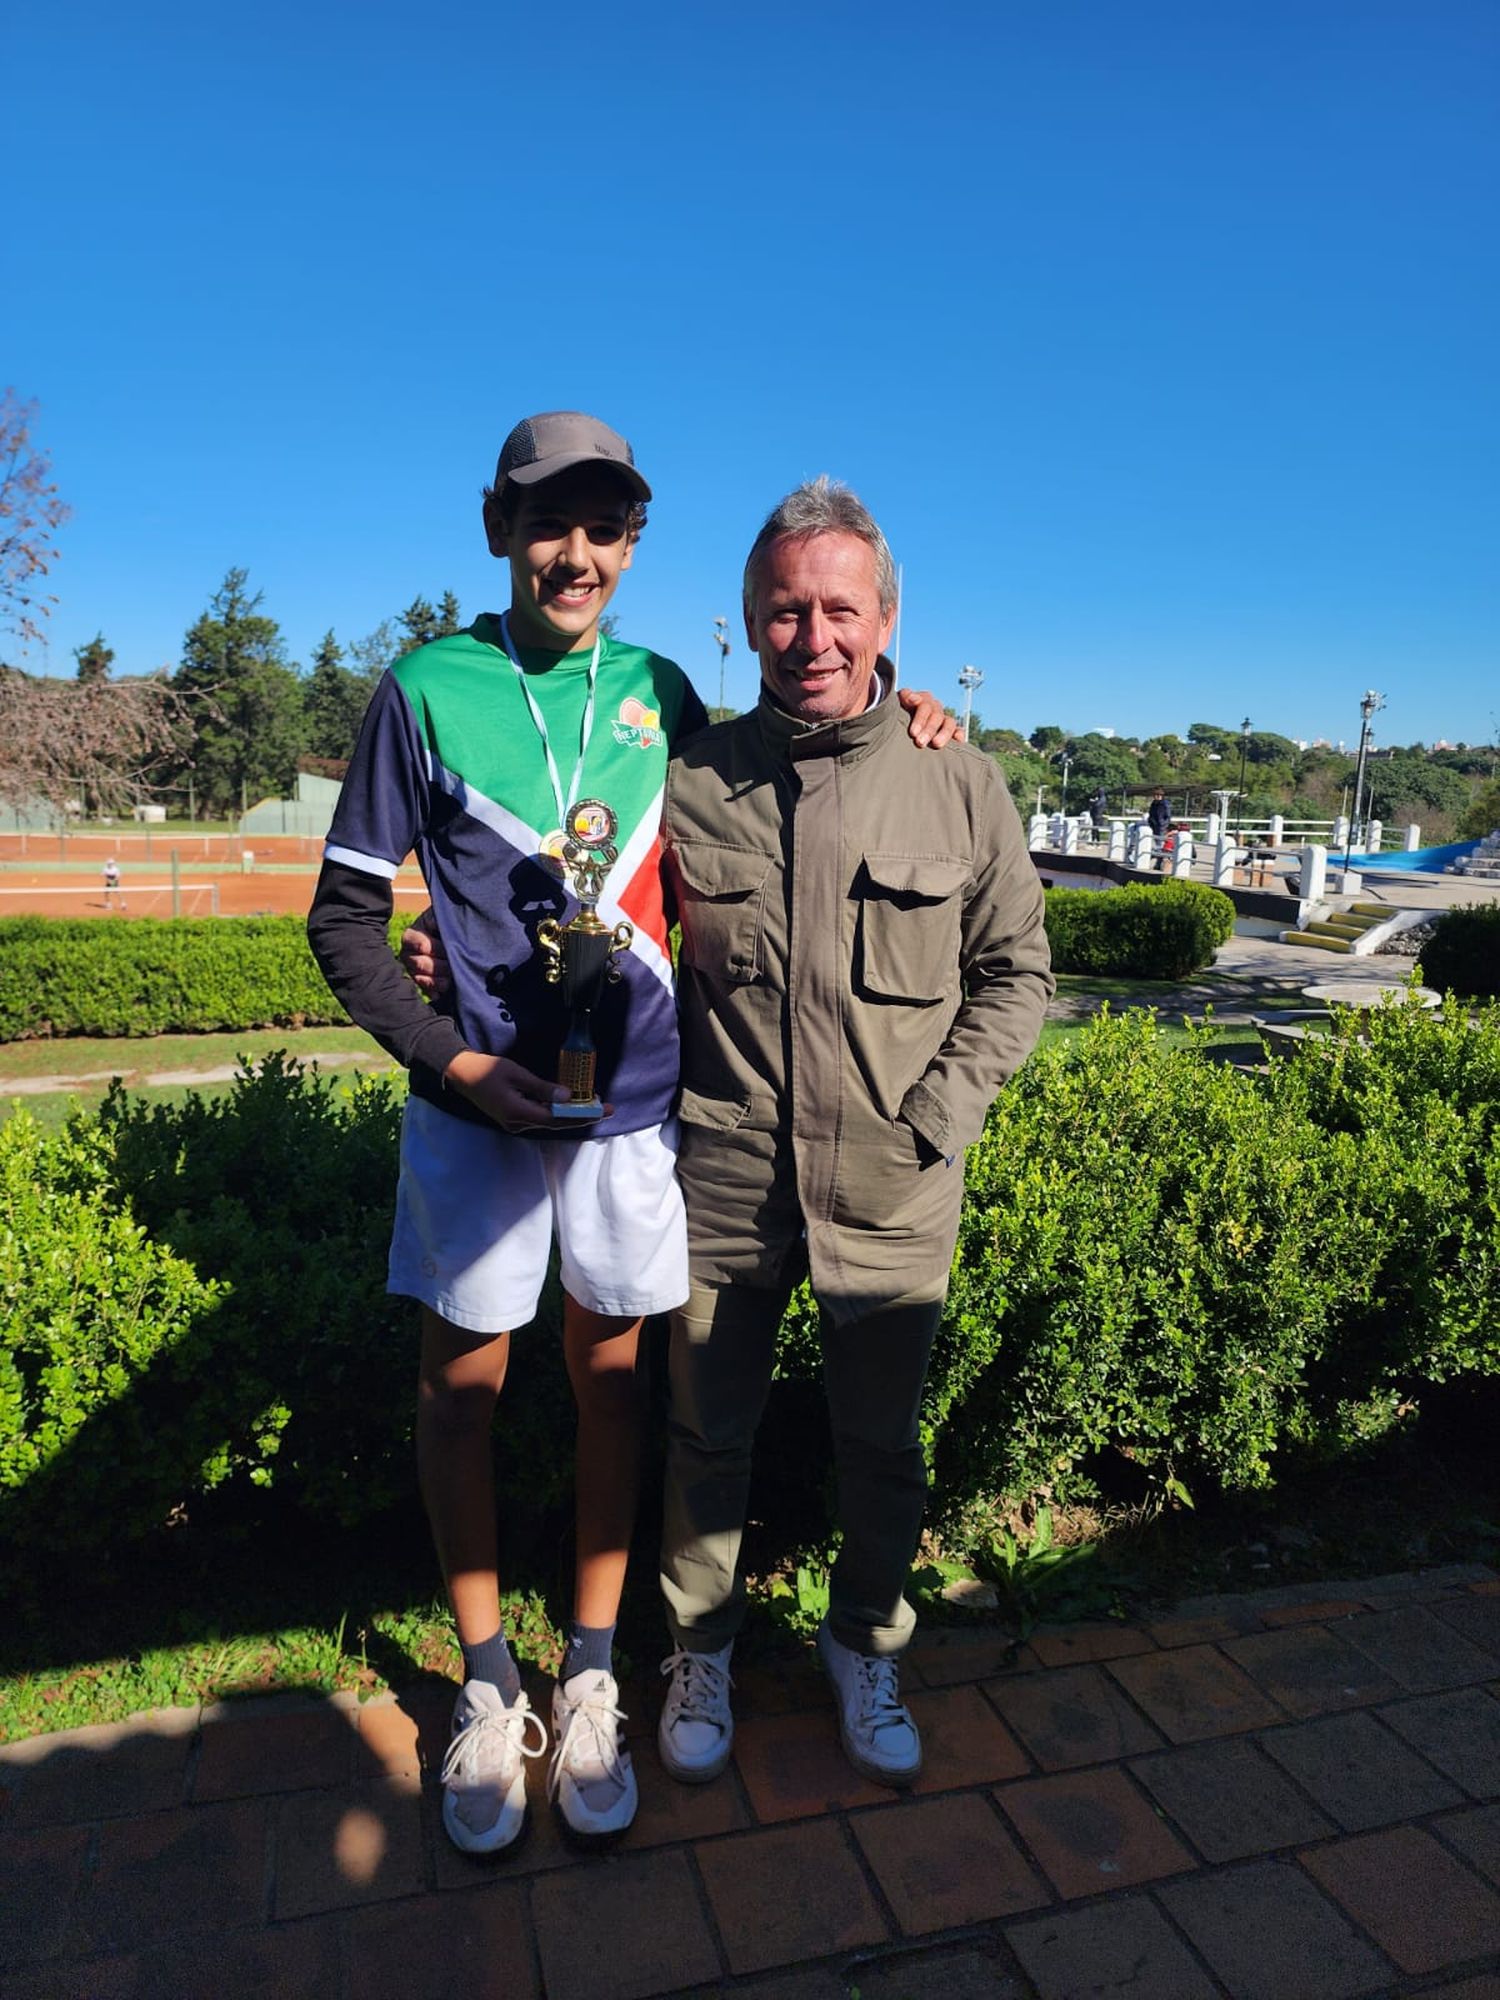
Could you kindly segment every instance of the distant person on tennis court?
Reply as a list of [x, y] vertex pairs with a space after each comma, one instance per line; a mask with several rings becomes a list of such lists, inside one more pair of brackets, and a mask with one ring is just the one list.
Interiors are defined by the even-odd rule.
[[108, 909], [116, 905], [123, 912], [126, 908], [126, 901], [121, 885], [121, 873], [118, 860], [112, 855], [103, 864], [104, 908]]

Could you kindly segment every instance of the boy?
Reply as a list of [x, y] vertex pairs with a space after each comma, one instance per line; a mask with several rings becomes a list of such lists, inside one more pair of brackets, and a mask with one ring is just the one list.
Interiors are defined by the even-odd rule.
[[[636, 1813], [636, 1783], [622, 1735], [611, 1649], [635, 1507], [638, 1437], [635, 1365], [642, 1316], [679, 1305], [688, 1293], [682, 1202], [674, 1176], [677, 1037], [657, 838], [668, 746], [707, 721], [701, 702], [674, 663], [603, 634], [599, 623], [633, 554], [651, 494], [623, 437], [581, 412], [552, 412], [522, 421], [507, 438], [483, 508], [488, 547], [511, 568], [510, 609], [398, 660], [373, 696], [329, 835], [308, 934], [325, 976], [352, 1016], [411, 1069], [388, 1286], [423, 1308], [417, 1436], [421, 1484], [463, 1651], [465, 1674], [444, 1771], [444, 1828], [462, 1850], [490, 1854], [511, 1845], [525, 1822], [525, 1759], [546, 1749], [500, 1625], [490, 1427], [514, 1328], [534, 1317], [555, 1229], [563, 1258], [565, 1357], [578, 1406], [575, 1611], [552, 1709], [551, 1795], [572, 1832], [595, 1839], [621, 1833]], [[600, 799], [619, 821], [599, 917], [635, 932], [593, 1020], [605, 1113], [596, 1125], [558, 1117], [557, 1063], [567, 1013], [538, 947], [538, 924], [567, 921], [578, 909], [561, 852], [573, 805]], [[391, 879], [415, 846], [451, 962], [452, 988], [430, 1008], [390, 956]]]

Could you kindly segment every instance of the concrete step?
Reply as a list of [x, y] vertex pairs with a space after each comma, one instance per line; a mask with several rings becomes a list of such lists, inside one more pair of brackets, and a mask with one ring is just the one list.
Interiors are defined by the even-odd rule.
[[1346, 937], [1323, 935], [1307, 932], [1289, 930], [1281, 933], [1282, 941], [1290, 944], [1310, 946], [1336, 953], [1352, 953], [1352, 940]]
[[1367, 922], [1335, 915], [1329, 918], [1309, 921], [1305, 927], [1307, 932], [1317, 935], [1338, 937], [1352, 942], [1363, 936], [1372, 926]]

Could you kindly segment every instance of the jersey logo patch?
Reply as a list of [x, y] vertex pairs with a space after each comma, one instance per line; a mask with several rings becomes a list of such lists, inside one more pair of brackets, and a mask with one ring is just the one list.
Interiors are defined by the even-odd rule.
[[665, 742], [658, 711], [648, 707], [633, 695], [621, 702], [619, 717], [611, 726], [615, 742], [623, 746], [649, 749]]

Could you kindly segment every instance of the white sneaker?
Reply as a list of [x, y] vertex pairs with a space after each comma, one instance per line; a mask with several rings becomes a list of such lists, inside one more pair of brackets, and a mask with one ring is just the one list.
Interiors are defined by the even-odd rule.
[[639, 1802], [636, 1781], [620, 1725], [625, 1719], [618, 1706], [618, 1686], [612, 1674], [601, 1670], [586, 1670], [555, 1686], [552, 1710], [554, 1749], [547, 1790], [573, 1834], [601, 1840], [621, 1833], [633, 1822]]
[[[525, 1760], [542, 1755], [547, 1746], [546, 1730], [523, 1692], [508, 1706], [492, 1684], [471, 1680], [462, 1687], [454, 1708], [451, 1740], [442, 1765], [444, 1828], [453, 1844], [467, 1854], [493, 1854], [513, 1844], [525, 1823]], [[533, 1728], [541, 1741], [527, 1741]]]
[[907, 1787], [921, 1773], [922, 1761], [920, 1739], [914, 1720], [899, 1696], [898, 1661], [893, 1657], [867, 1656], [855, 1652], [836, 1639], [825, 1621], [817, 1631], [818, 1653], [834, 1686], [843, 1748], [854, 1769], [873, 1781], [895, 1787]]
[[660, 1760], [670, 1775], [686, 1783], [708, 1782], [725, 1769], [732, 1751], [734, 1725], [730, 1702], [731, 1679], [729, 1668], [733, 1640], [716, 1653], [696, 1653], [678, 1649], [662, 1663], [662, 1673], [671, 1677], [657, 1731]]

